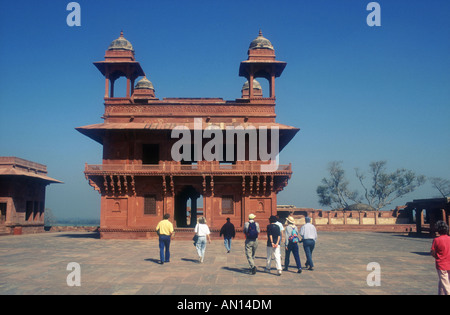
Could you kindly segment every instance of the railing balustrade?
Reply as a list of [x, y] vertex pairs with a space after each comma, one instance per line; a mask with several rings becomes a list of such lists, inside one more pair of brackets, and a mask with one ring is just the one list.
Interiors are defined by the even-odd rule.
[[[223, 171], [230, 172], [261, 172], [261, 166], [266, 164], [258, 164], [254, 163], [244, 164], [222, 164], [214, 163], [194, 164], [188, 165], [184, 164], [166, 163], [161, 163], [159, 164], [99, 164], [95, 165], [85, 164], [85, 170], [87, 173], [94, 172], [151, 172], [162, 173], [160, 172], [175, 173], [179, 172], [181, 173], [190, 172], [194, 173], [207, 172], [219, 172]], [[291, 172], [291, 164], [287, 165], [278, 165], [274, 171], [280, 172]]]

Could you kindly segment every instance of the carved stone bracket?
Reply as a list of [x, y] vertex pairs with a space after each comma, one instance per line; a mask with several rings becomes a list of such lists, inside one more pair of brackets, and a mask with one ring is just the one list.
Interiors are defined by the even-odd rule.
[[204, 175], [202, 175], [203, 179], [202, 184], [203, 191], [203, 195], [206, 195], [206, 176]]
[[165, 196], [167, 191], [166, 183], [166, 179], [165, 176], [162, 176], [163, 193], [164, 197]]
[[132, 177], [131, 175], [131, 181], [132, 179], [131, 183], [133, 195], [136, 196], [135, 180], [133, 175]]
[[113, 175], [108, 176], [110, 177], [110, 185], [112, 193], [113, 194], [115, 194], [114, 179]]
[[104, 186], [105, 192], [107, 195], [109, 191], [108, 187], [108, 183], [106, 175], [103, 176], [104, 182]]
[[124, 181], [125, 193], [128, 194], [128, 187], [127, 176], [122, 176], [124, 177]]

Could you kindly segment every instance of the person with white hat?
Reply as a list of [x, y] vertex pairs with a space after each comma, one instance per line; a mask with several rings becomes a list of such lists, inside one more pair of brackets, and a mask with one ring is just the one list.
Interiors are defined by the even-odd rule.
[[285, 265], [284, 270], [288, 272], [291, 251], [293, 255], [297, 266], [298, 273], [301, 273], [302, 271], [298, 245], [300, 241], [298, 229], [295, 225], [294, 217], [290, 216], [286, 219], [288, 224], [285, 229]]
[[244, 228], [244, 233], [246, 237], [245, 244], [245, 251], [246, 255], [250, 268], [250, 273], [254, 275], [256, 272], [256, 267], [254, 261], [258, 244], [258, 236], [260, 232], [260, 228], [258, 223], [253, 220], [257, 217], [253, 214], [249, 214], [249, 221], [245, 223]]

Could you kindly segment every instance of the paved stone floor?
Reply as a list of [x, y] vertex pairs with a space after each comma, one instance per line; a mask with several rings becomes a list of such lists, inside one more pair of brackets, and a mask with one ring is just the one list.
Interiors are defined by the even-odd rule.
[[[198, 263], [195, 249], [191, 241], [173, 239], [171, 246], [171, 262], [163, 265], [158, 264], [159, 252], [157, 240], [99, 240], [94, 233], [69, 233], [62, 232], [0, 237], [0, 295], [32, 294], [61, 295], [79, 294], [130, 295], [138, 294], [161, 295], [360, 295], [435, 295], [437, 291], [437, 276], [434, 265], [434, 260], [429, 254], [432, 238], [416, 238], [398, 234], [358, 232], [320, 232], [314, 253], [315, 270], [297, 274], [291, 257], [291, 270], [277, 277], [273, 261], [271, 273], [264, 273], [266, 251], [265, 240], [260, 240], [256, 261], [258, 272], [254, 275], [248, 274], [248, 266], [244, 253], [243, 240], [233, 240], [231, 253], [226, 253], [222, 241], [217, 239], [207, 246], [204, 264]], [[380, 286], [369, 286], [366, 279], [373, 269], [367, 271], [367, 265], [374, 261], [380, 265]], [[80, 286], [68, 286], [67, 277], [73, 271], [66, 268], [71, 261], [80, 265]], [[304, 265], [305, 257], [302, 247], [299, 254]]]

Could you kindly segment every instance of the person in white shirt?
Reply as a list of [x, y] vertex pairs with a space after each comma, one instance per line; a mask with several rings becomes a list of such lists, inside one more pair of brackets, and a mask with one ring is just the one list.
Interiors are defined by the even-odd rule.
[[302, 237], [303, 247], [305, 252], [306, 258], [306, 264], [305, 264], [309, 271], [310, 270], [314, 270], [314, 264], [312, 259], [312, 255], [315, 245], [316, 240], [317, 242], [317, 231], [315, 227], [311, 222], [311, 218], [306, 216], [305, 220], [306, 224], [302, 226], [300, 230], [300, 234]]
[[[281, 234], [280, 235], [280, 245], [282, 242], [282, 240], [285, 229], [283, 225], [279, 220], [279, 218], [277, 215], [277, 221], [275, 223], [280, 229]], [[281, 254], [280, 259], [283, 260], [282, 258], [283, 254], [282, 256]], [[282, 253], [285, 251], [281, 251]]]
[[211, 243], [210, 232], [210, 230], [208, 226], [204, 217], [200, 217], [202, 218], [199, 218], [198, 222], [195, 228], [196, 235], [198, 236], [198, 239], [196, 243], [196, 247], [199, 258], [199, 263], [203, 263], [206, 247], [206, 239], [208, 239], [208, 242]]

